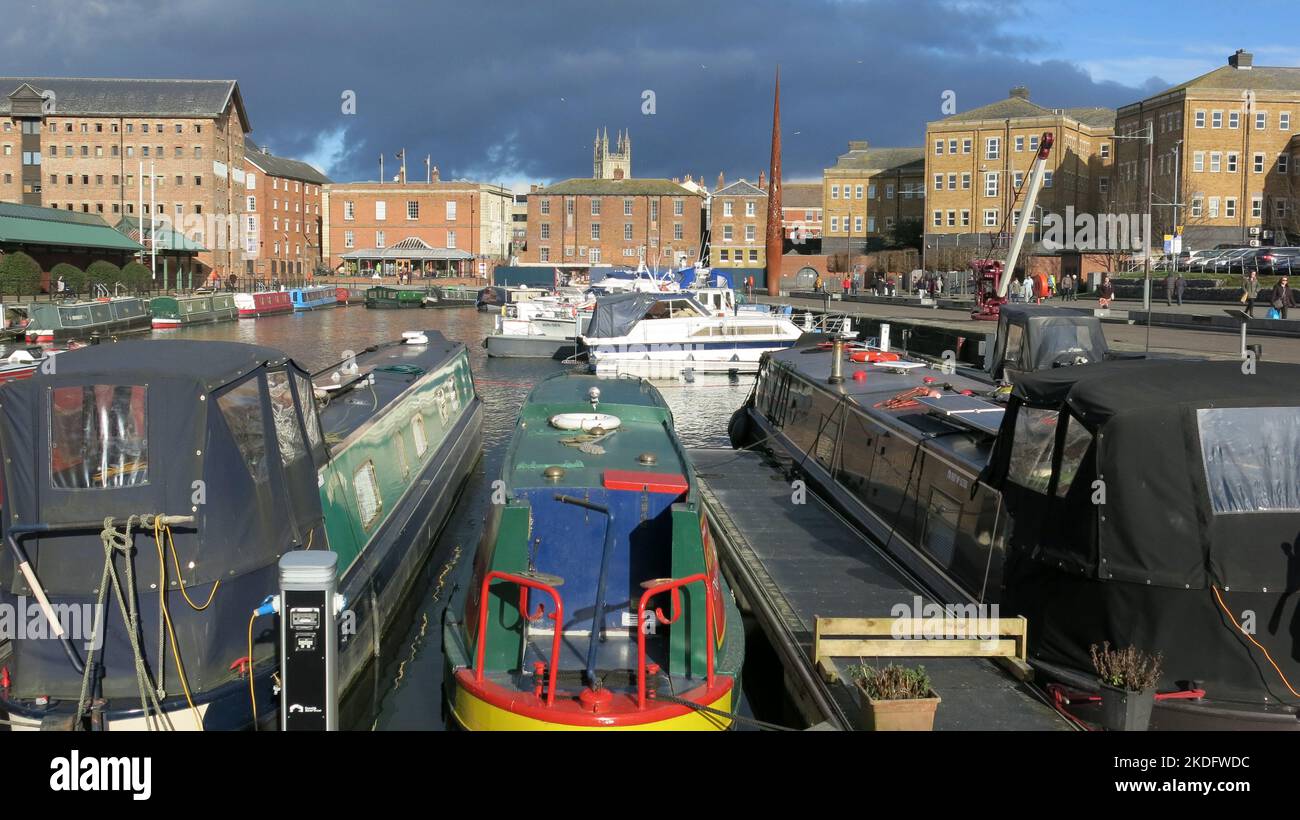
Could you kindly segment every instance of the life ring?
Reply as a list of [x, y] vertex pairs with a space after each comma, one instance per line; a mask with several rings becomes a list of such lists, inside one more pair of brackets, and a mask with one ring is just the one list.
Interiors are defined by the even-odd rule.
[[889, 362], [900, 361], [900, 355], [891, 351], [868, 350], [854, 350], [849, 353], [849, 357], [850, 361], [860, 363]]
[[616, 429], [621, 426], [621, 421], [617, 416], [601, 413], [562, 413], [550, 417], [549, 422], [553, 427], [563, 430], [578, 430], [586, 432], [598, 428], [608, 431]]

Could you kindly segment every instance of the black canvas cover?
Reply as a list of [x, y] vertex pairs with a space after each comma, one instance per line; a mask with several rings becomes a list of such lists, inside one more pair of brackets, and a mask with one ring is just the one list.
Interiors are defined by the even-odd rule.
[[1035, 621], [1041, 658], [1087, 670], [1089, 645], [1106, 640], [1166, 654], [1166, 682], [1204, 680], [1212, 695], [1256, 702], [1286, 694], [1272, 669], [1233, 627], [1222, 606], [1240, 620], [1251, 617], [1258, 639], [1292, 678], [1300, 677], [1300, 633], [1294, 629], [1296, 578], [1300, 577], [1300, 365], [1258, 362], [1252, 372], [1237, 361], [1138, 360], [1039, 371], [1018, 376], [988, 473], [1001, 489], [1014, 522], [1004, 578], [1004, 603]]
[[1109, 351], [1099, 320], [1086, 310], [1036, 305], [1006, 304], [1000, 307], [998, 332], [994, 347], [994, 376], [1000, 378], [1002, 366], [1018, 371], [1036, 371], [1060, 366], [1101, 362], [1108, 358]]
[[597, 298], [592, 318], [584, 335], [590, 338], [616, 338], [625, 336], [635, 323], [643, 318], [648, 310], [661, 299], [661, 295], [645, 292], [631, 292]]

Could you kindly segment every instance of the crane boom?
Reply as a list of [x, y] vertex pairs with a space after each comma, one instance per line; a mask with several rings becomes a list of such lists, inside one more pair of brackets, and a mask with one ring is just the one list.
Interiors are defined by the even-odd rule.
[[1039, 151], [1032, 167], [1024, 202], [1021, 208], [1021, 217], [1018, 222], [997, 288], [997, 297], [1004, 302], [1013, 276], [1014, 270], [1043, 181], [1047, 160], [1054, 141], [1052, 132], [1045, 132], [1040, 139]]

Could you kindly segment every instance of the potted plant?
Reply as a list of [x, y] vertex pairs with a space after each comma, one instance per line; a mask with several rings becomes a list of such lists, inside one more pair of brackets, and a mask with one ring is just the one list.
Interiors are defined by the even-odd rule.
[[881, 668], [875, 668], [862, 664], [849, 667], [848, 672], [859, 691], [865, 727], [869, 730], [882, 731], [931, 731], [936, 711], [941, 700], [934, 692], [930, 679], [923, 666], [907, 667], [892, 664]]
[[1145, 731], [1149, 724], [1157, 685], [1161, 675], [1163, 660], [1160, 652], [1153, 655], [1131, 646], [1124, 649], [1111, 649], [1107, 641], [1099, 647], [1095, 644], [1090, 647], [1091, 658], [1099, 678], [1102, 704], [1102, 724], [1107, 730], [1122, 731]]

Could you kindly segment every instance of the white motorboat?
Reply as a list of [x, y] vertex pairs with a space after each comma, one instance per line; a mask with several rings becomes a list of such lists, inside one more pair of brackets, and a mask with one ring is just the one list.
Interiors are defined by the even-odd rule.
[[792, 346], [803, 331], [784, 316], [737, 314], [714, 310], [687, 294], [629, 293], [597, 299], [592, 321], [581, 338], [596, 373], [616, 375], [627, 374], [656, 378], [677, 378], [697, 373], [756, 373], [762, 353]]
[[497, 316], [493, 333], [485, 338], [484, 344], [490, 357], [501, 358], [512, 357], [566, 359], [577, 353], [577, 338], [586, 328], [592, 316], [591, 305], [561, 295], [537, 298], [530, 301], [505, 305]]

